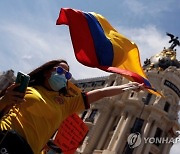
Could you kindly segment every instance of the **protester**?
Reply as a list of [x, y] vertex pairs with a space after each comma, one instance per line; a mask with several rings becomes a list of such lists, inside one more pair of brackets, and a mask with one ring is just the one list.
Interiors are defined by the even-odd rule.
[[25, 94], [13, 90], [19, 85], [14, 83], [7, 88], [4, 94], [0, 94], [1, 97], [0, 102], [0, 112], [3, 112], [3, 115], [0, 121], [0, 151], [6, 151], [6, 153], [14, 153], [39, 154], [45, 145], [59, 127], [62, 121], [67, 117], [73, 113], [76, 113], [88, 108], [91, 103], [95, 102], [100, 99], [116, 95], [121, 94], [125, 89], [133, 87], [135, 90], [139, 90], [143, 89], [143, 84], [132, 82], [127, 84], [116, 86], [108, 87], [91, 91], [84, 93], [77, 88], [74, 89], [75, 86], [68, 80], [72, 77], [71, 76], [68, 63], [64, 60], [52, 60], [39, 67], [30, 73], [30, 82]]

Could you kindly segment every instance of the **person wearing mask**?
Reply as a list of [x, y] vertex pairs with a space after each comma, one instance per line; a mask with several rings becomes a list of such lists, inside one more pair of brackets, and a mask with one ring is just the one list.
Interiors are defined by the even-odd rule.
[[64, 119], [70, 115], [74, 113], [78, 113], [84, 110], [89, 108], [89, 104], [97, 101], [105, 97], [109, 97], [120, 94], [126, 89], [132, 87], [136, 90], [143, 90], [143, 85], [136, 82], [127, 83], [123, 85], [107, 87], [100, 89], [93, 90], [85, 93], [83, 92], [69, 81], [72, 76], [69, 71], [69, 67], [68, 63], [64, 60], [53, 60], [46, 63], [29, 73], [30, 79], [29, 84], [25, 93], [21, 93], [14, 90], [20, 85], [15, 83], [11, 84], [5, 91], [0, 94], [0, 112], [3, 113], [0, 122], [0, 152], [13, 153], [22, 154], [20, 153], [33, 154], [39, 154], [48, 141], [57, 130]]

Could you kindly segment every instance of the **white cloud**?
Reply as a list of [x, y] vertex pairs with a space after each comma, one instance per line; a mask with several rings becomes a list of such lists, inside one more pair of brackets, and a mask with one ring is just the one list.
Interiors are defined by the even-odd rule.
[[[67, 60], [70, 64], [72, 73], [76, 79], [94, 77], [107, 75], [110, 73], [106, 73], [97, 69], [94, 69], [83, 66], [77, 62], [74, 55], [71, 40], [69, 35], [68, 26], [65, 30], [63, 26], [48, 27], [50, 28], [46, 29], [34, 29], [25, 25], [20, 24], [16, 23], [12, 25], [7, 23], [0, 26], [0, 30], [7, 34], [5, 36], [12, 36], [8, 38], [11, 42], [11, 46], [9, 50], [13, 49], [15, 56], [11, 59], [9, 59], [8, 65], [11, 65], [13, 70], [18, 71], [19, 69], [23, 71], [28, 72], [37, 67], [41, 64], [49, 60], [60, 58]], [[169, 47], [168, 41], [168, 37], [165, 36], [165, 34], [161, 34], [160, 31], [154, 26], [150, 25], [140, 28], [133, 28], [117, 27], [117, 30], [129, 38], [137, 44], [139, 48], [141, 57], [141, 61], [142, 65], [146, 58], [149, 58], [162, 50], [164, 46]], [[3, 66], [8, 64], [5, 60]]]
[[134, 14], [139, 16], [150, 15], [155, 16], [157, 17], [160, 13], [167, 12], [167, 11], [170, 12], [172, 8], [170, 7], [175, 4], [176, 4], [176, 1], [174, 0], [155, 1], [147, 1], [131, 0], [127, 0], [129, 1], [124, 1], [125, 6], [129, 9], [127, 10]]
[[57, 55], [61, 56], [63, 54], [59, 51], [62, 51], [62, 47], [69, 46], [65, 39], [61, 39], [66, 37], [65, 36], [64, 34], [59, 35], [53, 34], [53, 30], [45, 31], [44, 33], [35, 29], [25, 26], [19, 24], [9, 25], [7, 22], [6, 26], [1, 25], [1, 31], [3, 30], [6, 35], [11, 37], [8, 37], [12, 45], [11, 46], [12, 49], [8, 49], [13, 51], [10, 52], [14, 51], [16, 56], [12, 61], [21, 62], [23, 61], [23, 63], [16, 67], [23, 67], [24, 62], [25, 63], [29, 63], [30, 66], [35, 64], [39, 61], [42, 61], [51, 58], [57, 58]]
[[[71, 69], [73, 73], [75, 78], [86, 78], [99, 76], [108, 74], [103, 72], [96, 69], [88, 68], [78, 63], [74, 56], [72, 45], [69, 34], [67, 26], [56, 26], [54, 20], [52, 17], [51, 5], [40, 0], [40, 4], [43, 2], [43, 5], [36, 5], [36, 9], [32, 9], [37, 11], [35, 15], [31, 12], [29, 8], [24, 9], [24, 12], [19, 12], [23, 17], [25, 16], [24, 20], [19, 22], [16, 18], [12, 18], [10, 23], [6, 18], [0, 25], [0, 31], [6, 35], [4, 37], [9, 41], [5, 47], [8, 52], [2, 55], [6, 57], [0, 57], [0, 60], [2, 65], [2, 69], [7, 67], [6, 65], [16, 70], [20, 69], [24, 71], [28, 72], [43, 63], [47, 61], [52, 59], [61, 58], [66, 60], [70, 63]], [[142, 63], [146, 59], [153, 55], [162, 50], [164, 46], [168, 46], [167, 41], [169, 40], [165, 36], [165, 34], [161, 34], [157, 28], [151, 25], [140, 28], [133, 29], [125, 28], [118, 28], [119, 32], [123, 32], [126, 36], [130, 38], [139, 46]], [[148, 2], [148, 5], [145, 5], [143, 1], [132, 0], [123, 2], [127, 6], [126, 10], [131, 11], [136, 14], [140, 15], [140, 12], [146, 13], [148, 11], [152, 11], [155, 9], [163, 10], [169, 9], [170, 1], [168, 0], [163, 1], [164, 4], [162, 5], [158, 2], [154, 3]], [[40, 23], [47, 23], [44, 26]], [[8, 64], [4, 58], [8, 59]], [[156, 9], [156, 4], [159, 6]], [[147, 7], [150, 8], [152, 9], [147, 9]], [[39, 8], [37, 6], [42, 6]], [[45, 19], [41, 17], [45, 17]], [[10, 41], [10, 45], [8, 44]]]
[[[8, 36], [12, 36], [7, 39], [11, 40], [11, 47], [9, 47], [10, 53], [5, 53], [4, 57], [0, 57], [3, 59], [10, 56], [6, 54], [14, 54], [13, 58], [9, 59], [7, 64], [7, 61], [1, 61], [2, 66], [10, 65], [9, 66], [9, 68], [11, 68], [16, 71], [15, 72], [20, 70], [25, 72], [27, 73], [34, 69], [45, 62], [49, 60], [56, 59], [64, 59], [68, 61], [70, 65], [71, 69], [72, 72], [75, 79], [87, 78], [107, 75], [110, 73], [106, 73], [97, 69], [90, 68], [83, 66], [77, 62], [77, 61], [74, 55], [71, 40], [69, 34], [68, 27], [65, 29], [61, 29], [58, 27], [60, 29], [56, 29], [50, 28], [49, 28], [48, 32], [46, 29], [39, 31], [30, 27], [28, 27], [25, 25], [18, 24], [16, 23], [12, 25], [7, 24], [6, 22], [6, 26], [0, 25], [0, 30], [7, 34], [5, 35]], [[13, 52], [12, 50], [11, 48], [13, 48]]]
[[[141, 58], [141, 62], [143, 65], [144, 60], [147, 58], [149, 58], [162, 51], [165, 46], [167, 48], [171, 45], [168, 43], [169, 39], [166, 35], [167, 34], [162, 34], [161, 31], [154, 26], [153, 25], [149, 25], [144, 27], [138, 28], [134, 28], [118, 27], [117, 25], [117, 30], [128, 38], [132, 41], [136, 43], [139, 49]], [[178, 58], [179, 60], [180, 56], [177, 52], [177, 60]]]
[[144, 4], [139, 1], [135, 0], [127, 0], [129, 1], [124, 1], [124, 4], [127, 6], [128, 10], [136, 14], [139, 14], [145, 11], [146, 7], [147, 6], [143, 5]]

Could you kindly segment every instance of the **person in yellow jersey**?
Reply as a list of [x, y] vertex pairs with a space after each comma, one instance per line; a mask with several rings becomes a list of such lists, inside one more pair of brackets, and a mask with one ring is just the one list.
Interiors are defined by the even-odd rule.
[[27, 89], [25, 94], [13, 90], [19, 85], [14, 83], [7, 88], [4, 92], [0, 94], [0, 112], [3, 114], [0, 120], [0, 154], [5, 153], [12, 154], [10, 153], [25, 154], [39, 154], [48, 141], [53, 135], [59, 127], [63, 120], [67, 117], [73, 113], [77, 113], [85, 109], [88, 109], [90, 104], [102, 98], [107, 97], [113, 96], [119, 94], [128, 89], [132, 89], [139, 90], [144, 89], [142, 84], [134, 82], [122, 85], [109, 87], [98, 89], [84, 93], [69, 81], [72, 75], [69, 71], [69, 67], [68, 63], [64, 60], [53, 60], [44, 64], [33, 71], [29, 73], [30, 79], [29, 85]]

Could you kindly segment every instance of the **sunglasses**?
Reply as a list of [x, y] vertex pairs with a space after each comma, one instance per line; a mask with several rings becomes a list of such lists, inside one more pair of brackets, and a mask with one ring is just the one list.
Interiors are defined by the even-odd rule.
[[60, 66], [56, 68], [56, 72], [60, 75], [65, 74], [65, 76], [67, 80], [71, 79], [72, 75], [71, 73], [65, 70], [61, 67]]

